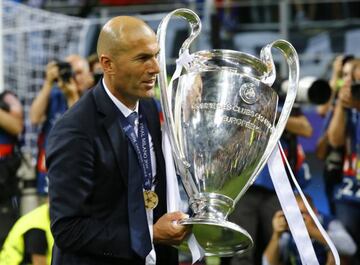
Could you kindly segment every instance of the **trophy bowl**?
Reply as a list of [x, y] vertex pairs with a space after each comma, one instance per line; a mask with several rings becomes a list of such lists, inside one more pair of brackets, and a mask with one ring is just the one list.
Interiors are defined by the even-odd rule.
[[[253, 244], [251, 236], [241, 227], [226, 220], [236, 203], [246, 191], [265, 164], [281, 135], [295, 99], [298, 76], [298, 62], [296, 52], [288, 42], [279, 40], [263, 48], [260, 59], [248, 54], [230, 50], [220, 50], [199, 51], [189, 55], [188, 46], [201, 30], [201, 24], [197, 15], [188, 9], [177, 9], [165, 17], [159, 27], [158, 34], [160, 45], [159, 61], [160, 65], [159, 81], [161, 92], [161, 100], [166, 126], [172, 149], [175, 165], [189, 199], [189, 205], [193, 213], [192, 216], [179, 222], [183, 225], [191, 225], [193, 234], [207, 256], [229, 256], [247, 251]], [[190, 22], [192, 33], [182, 46], [174, 75], [167, 85], [165, 55], [165, 32], [168, 21], [173, 15], [180, 16]], [[271, 87], [276, 75], [271, 53], [271, 47], [277, 48], [284, 53], [290, 67], [288, 95], [276, 126], [274, 126], [278, 103], [277, 93]]]

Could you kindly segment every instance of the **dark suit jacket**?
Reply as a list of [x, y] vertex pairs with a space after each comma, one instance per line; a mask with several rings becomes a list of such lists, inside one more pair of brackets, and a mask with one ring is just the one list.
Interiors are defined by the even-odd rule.
[[[130, 241], [127, 203], [128, 163], [128, 141], [120, 126], [119, 117], [120, 112], [108, 96], [100, 81], [97, 86], [84, 95], [72, 108], [68, 110], [56, 124], [50, 133], [46, 149], [49, 185], [51, 228], [55, 241], [52, 265], [69, 265], [145, 264], [132, 252]], [[143, 110], [152, 139], [157, 162], [156, 189], [160, 201], [154, 212], [154, 222], [166, 212], [166, 188], [165, 165], [161, 147], [161, 135], [159, 117], [154, 100], [140, 100], [139, 108]], [[156, 245], [157, 264], [178, 264], [177, 250], [169, 246], [161, 245]], [[134, 198], [141, 201], [144, 198]]]

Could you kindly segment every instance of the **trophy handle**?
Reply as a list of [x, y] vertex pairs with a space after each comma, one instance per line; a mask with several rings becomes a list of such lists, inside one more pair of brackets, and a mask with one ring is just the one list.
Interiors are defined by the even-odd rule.
[[275, 129], [273, 126], [269, 139], [268, 144], [262, 157], [259, 163], [252, 176], [252, 181], [250, 181], [246, 188], [239, 195], [236, 200], [237, 201], [252, 183], [263, 168], [280, 138], [286, 125], [288, 119], [297, 94], [298, 85], [299, 79], [299, 61], [297, 53], [293, 46], [288, 42], [284, 40], [277, 40], [269, 44], [262, 48], [260, 56], [262, 61], [267, 65], [268, 71], [266, 76], [261, 81], [271, 87], [274, 82], [276, 77], [276, 71], [271, 51], [273, 47], [281, 51], [285, 58], [289, 67], [289, 85], [284, 105], [277, 123]]
[[[188, 49], [190, 45], [200, 32], [201, 30], [201, 23], [200, 19], [196, 13], [189, 9], [181, 8], [173, 11], [164, 17], [159, 26], [157, 31], [157, 35], [160, 48], [160, 52], [158, 58], [160, 68], [159, 77], [159, 84], [161, 95], [161, 101], [163, 112], [170, 115], [164, 115], [165, 119], [165, 126], [166, 126], [173, 152], [174, 158], [177, 161], [176, 166], [183, 166], [187, 167], [187, 163], [184, 157], [184, 155], [179, 145], [178, 139], [175, 134], [175, 127], [172, 104], [172, 81], [169, 86], [167, 81], [166, 58], [166, 51], [165, 46], [167, 26], [171, 18], [175, 16], [182, 18], [189, 22], [191, 31], [189, 37], [184, 42], [179, 52], [179, 59], [184, 54], [189, 55]], [[181, 69], [179, 69], [178, 75], [181, 75]], [[175, 73], [172, 79], [175, 79]]]

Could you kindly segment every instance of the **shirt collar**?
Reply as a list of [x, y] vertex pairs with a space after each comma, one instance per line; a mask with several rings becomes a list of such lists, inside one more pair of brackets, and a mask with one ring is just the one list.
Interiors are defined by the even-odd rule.
[[112, 101], [116, 106], [122, 113], [125, 117], [128, 117], [131, 113], [135, 111], [138, 113], [139, 103], [138, 101], [136, 104], [135, 110], [132, 110], [130, 109], [126, 106], [112, 94], [106, 85], [104, 81], [104, 79], [102, 79], [102, 83], [105, 90], [105, 91]]

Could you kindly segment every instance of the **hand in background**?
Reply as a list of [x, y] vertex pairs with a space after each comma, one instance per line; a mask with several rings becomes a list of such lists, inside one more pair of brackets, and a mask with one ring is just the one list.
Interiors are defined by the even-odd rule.
[[281, 210], [276, 212], [272, 220], [273, 232], [273, 233], [278, 235], [279, 236], [284, 232], [289, 230], [288, 224], [284, 215], [283, 210], [282, 212]]
[[350, 85], [345, 85], [340, 89], [339, 93], [339, 97], [340, 103], [344, 108], [355, 108], [359, 110], [360, 110], [360, 101], [354, 98], [351, 93], [351, 89]]
[[45, 82], [46, 82], [51, 86], [52, 86], [54, 82], [58, 79], [59, 74], [59, 70], [55, 61], [52, 61], [47, 64], [45, 72]]

